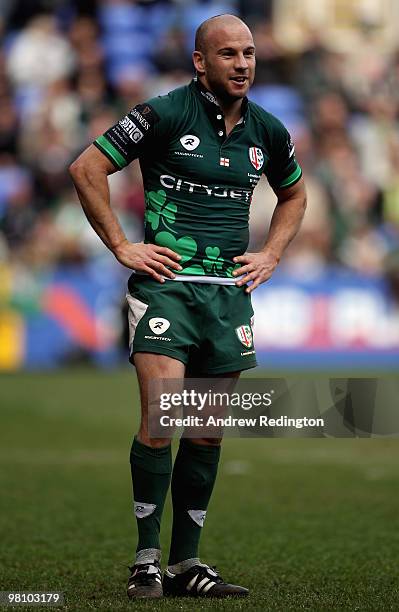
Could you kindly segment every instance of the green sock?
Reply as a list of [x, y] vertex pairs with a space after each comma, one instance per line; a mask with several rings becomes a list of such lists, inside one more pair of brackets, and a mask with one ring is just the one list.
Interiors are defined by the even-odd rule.
[[170, 444], [160, 448], [152, 448], [143, 444], [134, 438], [130, 455], [130, 459], [134, 500], [134, 509], [137, 521], [138, 531], [138, 537], [137, 552], [141, 551], [140, 562], [146, 562], [148, 556], [160, 559], [160, 542], [159, 537], [162, 512], [170, 482], [172, 463], [171, 448]]
[[207, 507], [214, 487], [220, 454], [220, 446], [208, 446], [196, 444], [186, 439], [181, 439], [179, 448], [174, 465], [171, 485], [173, 509], [173, 521], [171, 545], [168, 565], [172, 565], [188, 559], [197, 558], [199, 541], [202, 527], [205, 519]]

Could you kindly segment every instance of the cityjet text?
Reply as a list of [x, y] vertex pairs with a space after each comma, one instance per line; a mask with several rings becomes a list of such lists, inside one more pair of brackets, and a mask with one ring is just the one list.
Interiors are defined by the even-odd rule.
[[253, 191], [249, 190], [231, 189], [219, 186], [210, 186], [202, 184], [198, 184], [168, 175], [162, 175], [160, 178], [161, 185], [167, 189], [172, 189], [178, 191], [183, 191], [191, 193], [205, 193], [209, 196], [224, 198], [244, 200], [244, 201], [249, 202]]

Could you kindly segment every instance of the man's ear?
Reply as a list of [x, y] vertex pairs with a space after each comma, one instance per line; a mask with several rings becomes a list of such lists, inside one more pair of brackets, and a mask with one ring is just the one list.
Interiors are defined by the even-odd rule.
[[195, 50], [192, 55], [193, 62], [196, 72], [200, 75], [205, 73], [205, 59], [203, 53], [199, 51]]

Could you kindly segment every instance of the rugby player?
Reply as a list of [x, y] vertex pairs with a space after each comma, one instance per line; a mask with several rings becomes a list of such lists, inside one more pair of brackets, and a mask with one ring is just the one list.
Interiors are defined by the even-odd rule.
[[[170, 439], [150, 439], [147, 422], [149, 380], [164, 378], [182, 378], [187, 374], [238, 378], [241, 371], [257, 365], [252, 335], [253, 313], [250, 293], [270, 278], [285, 249], [299, 229], [306, 204], [301, 168], [297, 164], [291, 137], [281, 122], [246, 97], [255, 75], [255, 48], [250, 30], [238, 17], [221, 14], [206, 21], [197, 29], [193, 59], [196, 77], [187, 85], [138, 105], [83, 152], [70, 169], [83, 209], [91, 225], [120, 263], [133, 270], [128, 285], [130, 336], [130, 359], [136, 367], [140, 389], [142, 420], [130, 454], [138, 544], [128, 584], [129, 598], [189, 595], [201, 597], [245, 596], [249, 590], [225, 582], [213, 568], [200, 561], [197, 547], [214, 485], [220, 454], [220, 439], [182, 439], [172, 468]], [[145, 242], [134, 244], [127, 239], [111, 206], [107, 176], [139, 158], [146, 198]], [[263, 249], [255, 253], [246, 253], [250, 202], [254, 188], [264, 172], [278, 199]], [[160, 567], [161, 553], [159, 535], [162, 512], [170, 481], [173, 507], [173, 524], [168, 566], [162, 579]]]

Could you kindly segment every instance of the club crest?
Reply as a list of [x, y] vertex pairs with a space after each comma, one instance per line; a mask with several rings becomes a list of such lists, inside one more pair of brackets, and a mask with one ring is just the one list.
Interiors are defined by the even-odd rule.
[[264, 162], [264, 156], [263, 152], [260, 148], [256, 147], [250, 147], [249, 150], [249, 158], [251, 162], [251, 163], [256, 170], [260, 170], [263, 166]]
[[252, 346], [253, 340], [252, 332], [250, 326], [246, 325], [242, 325], [242, 326], [236, 328], [236, 333], [239, 340], [245, 347], [249, 348]]

